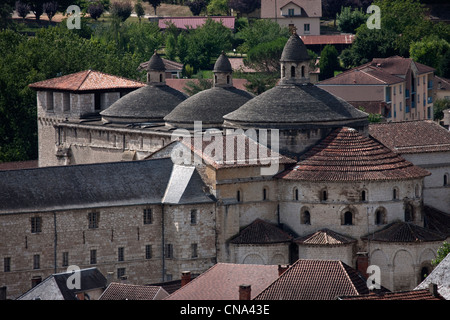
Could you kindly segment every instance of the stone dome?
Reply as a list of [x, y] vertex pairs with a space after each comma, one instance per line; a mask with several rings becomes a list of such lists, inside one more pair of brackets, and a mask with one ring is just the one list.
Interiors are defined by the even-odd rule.
[[308, 55], [307, 49], [300, 37], [295, 33], [293, 33], [288, 40], [283, 50], [280, 60], [280, 62], [299, 62], [306, 61], [310, 60], [309, 53]]
[[162, 59], [156, 52], [156, 49], [155, 52], [149, 61], [147, 68], [148, 71], [165, 71], [166, 69], [164, 63]]
[[229, 60], [223, 52], [222, 53], [217, 60], [214, 66], [213, 71], [214, 72], [226, 72], [226, 73], [234, 71], [232, 69], [232, 68], [231, 64]]

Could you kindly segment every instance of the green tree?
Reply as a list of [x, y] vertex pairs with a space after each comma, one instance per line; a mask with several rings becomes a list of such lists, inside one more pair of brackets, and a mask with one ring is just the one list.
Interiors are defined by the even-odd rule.
[[111, 3], [110, 8], [110, 13], [113, 17], [114, 18], [118, 19], [123, 22], [130, 17], [130, 16], [132, 12], [133, 8], [130, 1], [124, 1], [120, 2], [115, 2]]
[[252, 48], [256, 46], [261, 43], [265, 43], [273, 41], [281, 37], [288, 39], [290, 35], [287, 27], [282, 27], [277, 23], [273, 21], [264, 19], [259, 19], [252, 22], [248, 27], [244, 27], [241, 31], [236, 34], [236, 37], [242, 41], [242, 45], [237, 49], [241, 52], [246, 53]]
[[231, 40], [232, 34], [231, 30], [227, 28], [220, 22], [216, 22], [208, 18], [204, 25], [194, 30], [190, 30], [187, 40], [188, 46], [188, 50], [185, 62], [193, 66], [196, 71], [200, 69], [206, 70], [211, 68], [211, 60], [217, 58], [222, 51], [227, 51], [231, 49]]
[[447, 51], [443, 56], [439, 64], [438, 68], [438, 72], [440, 76], [446, 78], [450, 78], [450, 51]]
[[433, 108], [434, 116], [434, 120], [442, 120], [444, 116], [443, 110], [450, 109], [450, 100], [446, 99], [439, 99], [435, 101], [434, 100]]
[[332, 45], [327, 44], [322, 51], [320, 55], [319, 68], [320, 66], [320, 80], [328, 79], [334, 76], [334, 72], [340, 69], [340, 66], [338, 58], [338, 53], [336, 48]]
[[145, 11], [144, 7], [142, 3], [142, 0], [138, 0], [135, 4], [134, 6], [134, 10], [139, 20], [140, 23], [142, 18], [143, 17], [145, 16]]
[[143, 0], [149, 3], [153, 8], [154, 9], [154, 13], [155, 15], [157, 14], [156, 11], [157, 7], [160, 6], [162, 1], [160, 0]]
[[185, 63], [188, 52], [188, 44], [187, 39], [184, 33], [183, 32], [179, 34], [177, 40], [177, 54], [179, 59], [181, 63]]
[[207, 4], [207, 9], [208, 15], [213, 15], [217, 16], [224, 15], [228, 15], [229, 13], [228, 0], [210, 0], [208, 6]]
[[432, 262], [431, 262], [434, 267], [438, 265], [450, 252], [450, 243], [449, 243], [446, 241], [444, 241], [442, 245], [437, 251], [437, 255], [436, 259], [432, 260]]
[[420, 41], [413, 42], [410, 47], [410, 56], [413, 60], [426, 65], [434, 68], [437, 70], [439, 69], [440, 63], [446, 53], [450, 51], [450, 44], [446, 40], [437, 38], [436, 36], [430, 36], [432, 37], [427, 37]]
[[278, 74], [280, 70], [280, 58], [285, 45], [287, 40], [283, 36], [277, 39], [269, 42], [264, 42], [257, 45], [249, 50], [245, 59], [244, 60], [244, 64], [249, 67], [259, 72], [275, 72]]
[[340, 13], [337, 13], [336, 17], [338, 25], [338, 30], [344, 33], [355, 33], [356, 29], [367, 21], [367, 16], [362, 10], [358, 9], [352, 10], [352, 7], [342, 7]]
[[177, 40], [174, 34], [170, 33], [166, 36], [165, 47], [165, 54], [167, 58], [167, 59], [171, 60], [175, 60], [175, 59], [177, 55]]

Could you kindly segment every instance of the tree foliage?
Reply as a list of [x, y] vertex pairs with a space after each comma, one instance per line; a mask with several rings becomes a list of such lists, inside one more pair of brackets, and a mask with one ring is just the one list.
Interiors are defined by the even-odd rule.
[[450, 45], [445, 39], [441, 39], [435, 36], [430, 36], [432, 37], [427, 37], [420, 41], [413, 42], [410, 47], [410, 56], [413, 60], [426, 65], [435, 68], [439, 74], [440, 72], [440, 63], [446, 53], [450, 51]]
[[214, 15], [218, 16], [223, 15], [228, 15], [229, 13], [228, 0], [210, 0], [208, 6], [207, 4], [207, 9], [208, 15]]
[[238, 48], [240, 52], [246, 53], [252, 48], [256, 47], [258, 44], [270, 42], [282, 37], [286, 38], [286, 41], [289, 37], [289, 31], [287, 27], [282, 27], [276, 22], [264, 19], [260, 19], [255, 21], [247, 27], [243, 29], [235, 36], [242, 40], [242, 45]]
[[286, 43], [286, 38], [281, 37], [269, 42], [264, 42], [257, 45], [249, 50], [245, 59], [244, 60], [244, 64], [249, 67], [259, 72], [268, 72], [266, 73], [274, 72], [279, 73], [280, 69], [280, 58], [283, 50]]
[[439, 100], [435, 100], [433, 106], [434, 118], [432, 119], [437, 120], [442, 120], [444, 116], [443, 110], [450, 109], [450, 100], [446, 99], [437, 99]]
[[58, 3], [55, 1], [49, 1], [51, 2], [46, 2], [43, 4], [43, 8], [44, 14], [45, 12], [48, 17], [50, 22], [52, 21], [53, 16], [57, 13], [58, 9]]
[[187, 5], [194, 16], [198, 16], [202, 11], [206, 9], [207, 5], [207, 1], [203, 0], [189, 0], [187, 1], [186, 2], [186, 6]]
[[337, 20], [338, 30], [344, 33], [355, 33], [355, 30], [364, 23], [365, 23], [367, 19], [367, 15], [363, 11], [359, 9], [352, 10], [352, 7], [342, 7], [341, 12], [337, 14]]
[[87, 12], [89, 13], [90, 17], [96, 20], [102, 15], [105, 10], [104, 6], [103, 5], [100, 1], [98, 1], [90, 4], [87, 8]]
[[450, 252], [450, 243], [449, 243], [446, 241], [444, 241], [442, 245], [437, 251], [437, 255], [436, 259], [432, 260], [432, 264], [433, 266], [437, 266]]
[[162, 0], [143, 0], [149, 3], [153, 8], [154, 9], [154, 13], [156, 16], [157, 12], [157, 7], [161, 5]]
[[119, 19], [123, 22], [130, 17], [131, 14], [133, 9], [132, 5], [130, 1], [123, 1], [119, 2], [117, 1], [110, 4], [110, 14], [115, 18]]
[[229, 8], [237, 11], [242, 14], [247, 14], [247, 15], [251, 13], [255, 10], [259, 8], [261, 8], [261, 0], [228, 0], [228, 6]]
[[15, 5], [15, 9], [19, 17], [23, 18], [24, 20], [29, 13], [30, 11], [30, 6], [26, 3], [20, 1], [16, 1]]

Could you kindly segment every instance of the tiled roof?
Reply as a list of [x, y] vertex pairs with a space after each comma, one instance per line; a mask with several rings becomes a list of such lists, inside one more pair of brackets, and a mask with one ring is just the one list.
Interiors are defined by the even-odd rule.
[[251, 297], [258, 295], [261, 291], [278, 278], [278, 265], [272, 265], [235, 264], [226, 263], [218, 263], [169, 296], [165, 300], [239, 300], [239, 286], [243, 284], [251, 285]]
[[229, 16], [218, 16], [200, 17], [170, 17], [160, 18], [158, 22], [159, 29], [163, 29], [167, 28], [168, 24], [173, 23], [177, 28], [181, 29], [185, 29], [190, 28], [195, 29], [202, 26], [206, 21], [209, 18], [216, 22], [221, 22], [226, 28], [234, 29], [235, 25], [235, 17]]
[[435, 75], [434, 79], [433, 84], [435, 90], [443, 90], [450, 91], [450, 79], [443, 78]]
[[363, 68], [355, 68], [342, 73], [336, 76], [319, 82], [318, 85], [384, 85], [389, 85], [398, 83], [406, 81], [404, 79], [393, 75], [381, 69], [374, 67], [370, 66], [366, 66]]
[[386, 117], [388, 114], [390, 107], [386, 102], [382, 101], [347, 101], [351, 104], [357, 109], [361, 108], [365, 109], [363, 111], [370, 114], [381, 114], [381, 115]]
[[29, 85], [29, 87], [38, 90], [53, 90], [76, 91], [108, 90], [113, 89], [136, 89], [145, 86], [145, 84], [139, 81], [128, 79], [121, 77], [104, 73], [99, 71], [90, 70], [86, 70], [75, 73], [41, 81]]
[[162, 288], [158, 286], [134, 285], [130, 284], [118, 283], [113, 282], [108, 286], [99, 298], [99, 300], [158, 300], [168, 296], [168, 293]]
[[352, 238], [338, 233], [326, 228], [325, 228], [317, 231], [317, 232], [295, 239], [295, 242], [299, 244], [310, 245], [331, 245], [329, 246], [336, 245], [346, 245], [355, 242], [356, 240]]
[[230, 243], [235, 244], [264, 244], [277, 243], [290, 242], [293, 237], [275, 225], [267, 222], [260, 219], [256, 219], [256, 220], [240, 231], [238, 235], [231, 240], [230, 239]]
[[393, 75], [406, 75], [407, 71], [411, 68], [411, 64], [415, 64], [419, 72], [419, 74], [431, 72], [435, 71], [435, 69], [431, 67], [425, 65], [414, 61], [410, 58], [406, 58], [398, 56], [393, 56], [386, 58], [375, 58], [367, 64], [378, 67]]
[[446, 299], [450, 301], [450, 254], [447, 255], [433, 270], [414, 290], [419, 290], [429, 288], [430, 284], [436, 284], [438, 293]]
[[301, 35], [300, 37], [303, 41], [305, 45], [312, 45], [341, 44], [352, 44], [354, 40], [355, 36], [354, 34], [337, 34], [335, 35]]
[[[186, 89], [186, 84], [189, 82], [198, 82], [198, 79], [166, 79], [166, 84], [174, 89], [182, 92], [186, 94], [187, 94]], [[247, 90], [245, 86], [248, 82], [248, 80], [244, 79], [239, 79], [233, 78], [233, 85], [236, 89], [243, 90]]]
[[343, 296], [339, 297], [339, 300], [446, 300], [441, 296], [434, 296], [427, 288], [422, 290], [416, 290], [396, 292], [390, 292], [372, 293], [363, 295], [355, 296]]
[[[266, 147], [243, 134], [226, 134], [222, 136], [222, 141], [216, 145], [222, 145], [222, 156], [220, 158], [217, 150], [214, 156], [209, 154], [208, 155], [206, 148], [213, 146], [212, 141], [207, 141], [206, 139], [202, 139], [202, 150], [199, 149], [194, 139], [182, 139], [181, 142], [186, 146], [190, 147], [191, 149], [196, 155], [201, 157], [207, 164], [212, 165], [215, 169], [239, 167], [252, 166], [268, 166], [275, 161], [281, 164], [294, 164], [295, 160], [282, 155]], [[234, 148], [232, 153], [233, 157], [230, 159], [227, 153], [227, 146], [231, 144]]]
[[369, 124], [369, 134], [391, 149], [401, 154], [416, 153], [443, 152], [450, 151], [450, 132], [435, 122], [430, 120], [419, 120], [415, 121], [394, 122], [384, 123]]
[[362, 181], [418, 178], [429, 175], [429, 172], [407, 161], [374, 139], [363, 135], [354, 129], [345, 127], [337, 129], [303, 155], [297, 165], [277, 175], [278, 178], [292, 180], [317, 181]]
[[396, 221], [388, 225], [380, 230], [375, 232], [368, 235], [362, 236], [361, 239], [366, 240], [381, 242], [419, 242], [438, 241], [442, 241], [446, 239], [446, 236], [428, 229], [419, 226], [412, 223], [400, 221]]
[[38, 166], [38, 160], [27, 160], [29, 161], [24, 161], [6, 162], [0, 163], [0, 171], [5, 170], [17, 170], [22, 169], [37, 168]]
[[369, 293], [365, 280], [359, 275], [357, 271], [341, 261], [335, 260], [304, 260], [302, 259], [297, 261], [276, 280], [256, 297], [255, 300], [333, 300], [342, 295], [356, 295]]
[[427, 229], [443, 234], [450, 237], [450, 214], [441, 211], [435, 208], [425, 205], [423, 208], [425, 224]]

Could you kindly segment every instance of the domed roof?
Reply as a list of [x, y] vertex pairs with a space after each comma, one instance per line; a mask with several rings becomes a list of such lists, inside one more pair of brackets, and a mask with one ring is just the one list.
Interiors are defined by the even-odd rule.
[[226, 56], [223, 51], [222, 53], [217, 60], [214, 66], [213, 71], [214, 72], [233, 72], [231, 64], [227, 56]]
[[426, 170], [414, 165], [373, 138], [364, 136], [356, 130], [348, 127], [345, 127], [336, 129], [324, 139], [300, 157], [299, 162], [293, 167], [277, 175], [278, 178], [290, 180], [315, 181], [375, 181], [422, 178], [431, 174]]
[[156, 52], [156, 49], [153, 55], [149, 61], [147, 68], [148, 71], [165, 71], [166, 69], [164, 63], [162, 59]]
[[326, 124], [326, 122], [339, 122], [343, 124], [360, 121], [367, 122], [367, 114], [358, 110], [352, 105], [340, 98], [312, 84], [280, 84], [268, 90], [257, 96], [243, 105], [238, 109], [224, 116], [225, 126], [245, 126], [280, 127], [284, 128], [293, 126], [295, 127], [302, 126], [306, 124]]
[[166, 85], [148, 85], [146, 86], [131, 92], [119, 99], [108, 108], [99, 113], [105, 121], [112, 122], [128, 123], [162, 121], [164, 117], [172, 111], [176, 106], [187, 98], [187, 95]]
[[305, 45], [298, 35], [295, 33], [293, 33], [288, 40], [283, 50], [280, 61], [283, 62], [297, 62], [306, 61], [311, 59], [308, 53]]
[[223, 116], [226, 114], [236, 110], [242, 105], [254, 97], [254, 95], [246, 91], [230, 86], [223, 87], [218, 86], [202, 91], [190, 97], [179, 104], [163, 119], [168, 123], [177, 126], [192, 126], [195, 121], [202, 121], [202, 124], [222, 126], [223, 120]]

